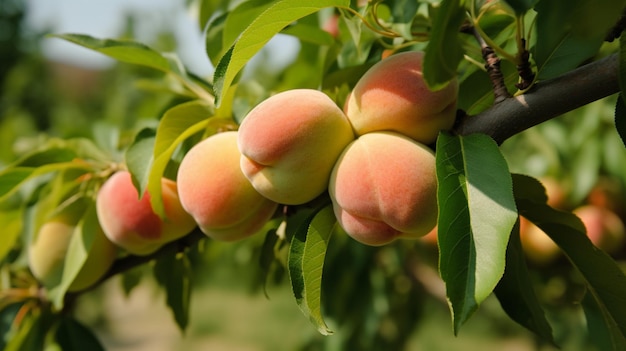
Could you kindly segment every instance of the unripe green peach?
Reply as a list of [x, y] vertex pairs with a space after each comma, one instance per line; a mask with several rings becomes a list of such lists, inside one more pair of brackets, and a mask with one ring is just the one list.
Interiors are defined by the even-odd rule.
[[153, 210], [150, 201], [150, 195], [147, 191], [140, 199], [137, 190], [132, 182], [130, 173], [126, 171], [119, 171], [110, 177], [103, 185], [98, 193], [96, 202], [98, 218], [105, 233], [110, 240], [133, 255], [147, 255], [154, 252], [167, 243], [182, 237], [189, 233], [196, 225], [195, 221], [183, 208], [180, 203], [175, 182], [169, 179], [163, 178], [161, 182], [165, 219], [160, 218]]
[[346, 113], [357, 135], [361, 135], [375, 131], [394, 131], [408, 136], [421, 143], [429, 144], [435, 141], [439, 131], [451, 129], [455, 121], [458, 87], [456, 79], [440, 90], [430, 91], [423, 78], [422, 71], [423, 52], [415, 51], [395, 54], [388, 57], [375, 64], [360, 78], [350, 95], [345, 108]]
[[[29, 267], [34, 276], [45, 286], [50, 287], [58, 285], [61, 281], [64, 268], [64, 263], [73, 235], [81, 235], [75, 231], [79, 217], [63, 214], [54, 217], [43, 224], [38, 231], [34, 240], [28, 249]], [[84, 289], [96, 283], [108, 270], [116, 259], [117, 248], [104, 234], [99, 224], [94, 233], [94, 240], [85, 262], [74, 280], [69, 287], [67, 291], [76, 291]]]
[[177, 176], [178, 190], [183, 208], [191, 214], [203, 232], [210, 237], [217, 240], [228, 241], [238, 240], [256, 233], [272, 216], [277, 208], [278, 204], [264, 197], [257, 192], [243, 174], [240, 167], [240, 154], [237, 144], [237, 138], [238, 132], [232, 131], [214, 135], [200, 142], [190, 149], [181, 162]]
[[239, 130], [238, 145], [242, 154], [240, 166], [244, 174], [250, 181], [255, 189], [264, 196], [278, 203], [294, 205], [309, 202], [326, 191], [329, 177], [336, 160], [346, 145], [355, 139], [350, 123], [341, 109], [326, 95], [320, 91], [309, 89], [296, 89], [280, 93], [267, 99], [255, 107], [244, 119]]
[[368, 245], [382, 245], [399, 238], [417, 238], [427, 234], [436, 226], [437, 214], [435, 159], [434, 153], [424, 145], [398, 133], [386, 132], [374, 132], [360, 136], [345, 149], [336, 164], [331, 176], [329, 190], [335, 214], [342, 228], [356, 240]]

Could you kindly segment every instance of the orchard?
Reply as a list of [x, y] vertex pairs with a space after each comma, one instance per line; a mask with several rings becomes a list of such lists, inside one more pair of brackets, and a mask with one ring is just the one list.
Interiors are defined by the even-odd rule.
[[[135, 349], [236, 349], [236, 343], [194, 344], [225, 330], [261, 330], [241, 349], [302, 350], [626, 350], [626, 103], [626, 0], [476, 0], [404, 1], [192, 0], [184, 3], [204, 41], [203, 56], [214, 69], [207, 77], [193, 72], [176, 53], [176, 37], [161, 32], [163, 41], [143, 42], [136, 37], [131, 19], [123, 36], [106, 38], [83, 33], [50, 32], [35, 38], [22, 35], [22, 42], [64, 41], [116, 60], [117, 64], [98, 74], [96, 88], [74, 86], [62, 67], [44, 60], [32, 45], [1, 41], [8, 61], [1, 71], [0, 136], [0, 344], [6, 350], [124, 350], [111, 331], [118, 322], [106, 302], [113, 295], [129, 300], [137, 293], [162, 296], [149, 304], [161, 305], [169, 313], [143, 319], [175, 326], [178, 341], [156, 347], [149, 343], [160, 330], [134, 322], [131, 333], [150, 332]], [[22, 8], [1, 5], [3, 23], [18, 31]], [[270, 46], [278, 37], [296, 53], [286, 64], [272, 61], [289, 50]], [[254, 311], [284, 299], [289, 303], [260, 315]]]

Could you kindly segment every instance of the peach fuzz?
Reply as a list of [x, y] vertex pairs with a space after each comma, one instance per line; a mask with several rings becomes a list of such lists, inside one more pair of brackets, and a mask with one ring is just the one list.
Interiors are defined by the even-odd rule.
[[429, 144], [435, 141], [439, 131], [451, 129], [455, 121], [458, 89], [458, 84], [456, 79], [438, 91], [431, 91], [426, 84], [422, 75], [422, 64], [424, 53], [419, 51], [396, 53], [380, 61], [371, 67], [359, 80], [352, 91], [346, 104], [345, 111], [357, 135], [361, 135], [375, 131], [394, 131], [408, 136], [421, 143]]
[[[64, 267], [65, 258], [77, 225], [78, 218], [73, 219], [63, 215], [54, 217], [43, 224], [38, 231], [34, 240], [28, 247], [29, 267], [34, 276], [46, 287], [53, 287], [61, 283]], [[92, 245], [85, 262], [69, 287], [68, 292], [82, 290], [96, 283], [108, 270], [114, 262], [117, 254], [117, 247], [107, 239], [101, 228], [97, 226], [94, 236]]]
[[224, 241], [232, 241], [242, 239], [256, 233], [273, 215], [277, 208], [278, 204], [264, 197], [257, 192], [243, 174], [239, 165], [241, 156], [237, 144], [238, 131], [231, 131], [216, 134], [200, 142], [190, 149], [181, 162], [177, 177], [178, 189], [183, 207], [191, 214], [203, 232], [208, 236], [214, 239]]
[[128, 252], [135, 255], [147, 255], [154, 252], [167, 243], [183, 237], [196, 227], [195, 221], [183, 208], [179, 200], [176, 182], [165, 178], [161, 180], [163, 202], [165, 213], [165, 218], [161, 218], [153, 211], [150, 201], [150, 194], [147, 192], [140, 198], [128, 171], [120, 171], [109, 177], [98, 192], [96, 203], [98, 217], [104, 232], [111, 241]]
[[363, 135], [350, 144], [344, 151], [337, 162], [331, 176], [329, 190], [335, 214], [340, 225], [351, 237], [364, 244], [375, 246], [384, 245], [398, 238], [417, 238], [426, 235], [436, 226], [437, 214], [435, 159], [434, 153], [426, 146], [398, 133], [386, 132], [376, 132]]
[[252, 109], [242, 122], [239, 130], [238, 143], [242, 155], [240, 165], [244, 174], [250, 181], [255, 189], [264, 196], [278, 203], [293, 205], [303, 204], [312, 200], [326, 191], [330, 174], [335, 163], [342, 151], [354, 138], [352, 128], [346, 116], [333, 100], [320, 91], [309, 89], [297, 89], [282, 92], [270, 97]]

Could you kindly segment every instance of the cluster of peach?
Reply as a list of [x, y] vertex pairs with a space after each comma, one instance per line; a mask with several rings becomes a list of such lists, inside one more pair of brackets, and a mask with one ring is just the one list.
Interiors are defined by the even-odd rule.
[[[434, 142], [440, 130], [451, 128], [456, 114], [457, 82], [435, 92], [428, 89], [422, 77], [423, 52], [407, 52], [391, 56], [372, 66], [356, 84], [343, 109], [324, 93], [310, 89], [299, 89], [282, 92], [267, 99], [251, 110], [237, 130], [215, 134], [192, 147], [183, 158], [175, 181], [163, 177], [161, 186], [165, 217], [157, 216], [151, 206], [149, 192], [140, 197], [128, 171], [120, 171], [111, 176], [97, 192], [96, 207], [99, 225], [92, 252], [69, 290], [79, 290], [91, 285], [107, 271], [116, 257], [118, 247], [133, 255], [149, 255], [167, 243], [182, 237], [198, 226], [208, 237], [223, 241], [234, 241], [258, 232], [274, 215], [279, 205], [298, 205], [307, 203], [328, 191], [339, 223], [350, 236], [367, 245], [382, 245], [401, 237], [421, 237], [435, 228], [437, 215], [435, 162], [434, 153], [427, 145]], [[69, 213], [62, 213], [43, 225], [30, 249], [30, 263], [33, 274], [43, 283], [59, 281], [65, 255], [80, 217]]]
[[271, 96], [249, 112], [237, 131], [222, 133], [209, 137], [192, 148], [183, 159], [177, 177], [180, 199], [185, 210], [192, 215], [202, 231], [211, 237], [223, 240], [236, 240], [255, 232], [272, 216], [278, 205], [299, 205], [307, 203], [328, 192], [339, 224], [353, 238], [367, 245], [383, 245], [401, 237], [420, 237], [431, 231], [437, 222], [435, 154], [427, 145], [434, 142], [439, 132], [452, 127], [456, 115], [457, 85], [456, 81], [437, 91], [430, 91], [422, 77], [423, 52], [405, 52], [388, 57], [371, 67], [356, 84], [343, 109], [322, 92], [310, 89], [294, 89]]

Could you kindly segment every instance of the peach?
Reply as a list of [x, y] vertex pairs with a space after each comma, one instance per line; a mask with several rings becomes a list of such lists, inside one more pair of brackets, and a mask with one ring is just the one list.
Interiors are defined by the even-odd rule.
[[423, 52], [414, 51], [394, 54], [373, 65], [358, 81], [349, 97], [346, 106], [345, 111], [357, 135], [361, 135], [375, 131], [392, 131], [404, 134], [423, 144], [429, 144], [435, 141], [438, 134], [441, 130], [449, 130], [455, 122], [458, 87], [456, 79], [440, 90], [433, 91], [428, 88], [423, 78], [422, 73]]
[[183, 159], [179, 168], [177, 178], [179, 194], [183, 208], [191, 214], [203, 232], [208, 236], [217, 240], [226, 241], [232, 241], [241, 239], [256, 233], [272, 217], [277, 208], [278, 204], [260, 195], [252, 186], [239, 167], [241, 155], [237, 145], [238, 132], [230, 131], [214, 135], [200, 142], [190, 149]]
[[147, 191], [140, 199], [137, 190], [132, 182], [130, 173], [126, 171], [119, 171], [110, 177], [102, 186], [98, 193], [96, 202], [98, 218], [105, 233], [110, 240], [131, 254], [143, 256], [154, 252], [167, 243], [183, 237], [196, 227], [195, 221], [183, 208], [179, 200], [176, 183], [169, 179], [163, 178], [161, 182], [163, 203], [165, 211], [165, 218], [161, 218], [153, 211], [150, 201], [150, 195]]
[[608, 253], [615, 253], [622, 247], [626, 238], [626, 230], [623, 222], [616, 213], [603, 207], [592, 205], [585, 205], [575, 209], [573, 213], [579, 217], [585, 226], [588, 236], [594, 245]]
[[296, 89], [279, 93], [265, 100], [250, 111], [241, 124], [238, 137], [238, 145], [242, 154], [240, 166], [244, 174], [250, 181], [255, 189], [264, 196], [278, 203], [293, 205], [303, 204], [312, 200], [326, 191], [330, 174], [337, 159], [342, 151], [354, 138], [352, 127], [342, 110], [326, 95], [320, 91], [309, 89]]
[[427, 147], [401, 134], [389, 132], [372, 132], [359, 137], [344, 150], [332, 172], [329, 189], [334, 211], [339, 223], [348, 234], [361, 243], [374, 246], [386, 244], [398, 238], [417, 238], [427, 234], [436, 226], [437, 214], [435, 159], [434, 153]]
[[527, 258], [534, 263], [540, 265], [546, 265], [552, 262], [559, 257], [561, 251], [555, 242], [536, 225], [523, 217], [520, 217], [520, 238], [524, 252]]
[[[34, 276], [46, 287], [53, 287], [61, 283], [64, 267], [65, 258], [73, 235], [81, 235], [75, 231], [79, 218], [76, 216], [70, 216], [63, 214], [54, 217], [44, 223], [38, 231], [36, 236], [28, 249], [29, 267]], [[91, 286], [104, 276], [115, 260], [118, 248], [106, 238], [100, 226], [97, 226], [93, 243], [89, 252], [87, 258], [79, 272], [69, 287], [67, 291], [79, 291]]]

